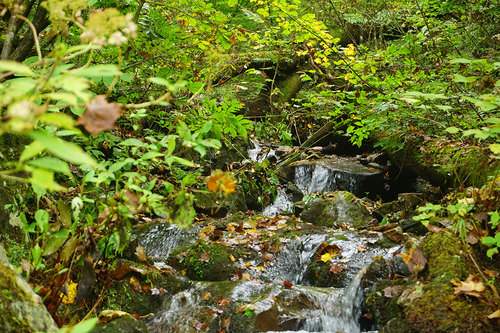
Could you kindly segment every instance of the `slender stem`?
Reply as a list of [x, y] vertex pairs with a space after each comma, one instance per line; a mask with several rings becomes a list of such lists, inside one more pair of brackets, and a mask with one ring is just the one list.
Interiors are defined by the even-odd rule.
[[171, 93], [172, 92], [168, 91], [166, 93], [157, 99], [153, 101], [137, 104], [130, 104], [124, 105], [128, 108], [131, 108], [138, 109], [147, 107], [158, 104], [162, 101], [167, 100], [171, 97]]
[[35, 27], [30, 20], [29, 20], [25, 17], [19, 14], [17, 14], [16, 17], [26, 22], [29, 26], [32, 32], [38, 57], [40, 62], [42, 62], [43, 57], [42, 55], [40, 46], [37, 32]]

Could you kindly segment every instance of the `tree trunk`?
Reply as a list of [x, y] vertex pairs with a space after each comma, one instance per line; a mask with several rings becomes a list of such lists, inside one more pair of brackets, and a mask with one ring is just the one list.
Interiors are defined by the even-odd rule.
[[[10, 54], [9, 59], [14, 60], [21, 62], [25, 60], [29, 55], [32, 50], [35, 43], [33, 33], [30, 31], [25, 34], [20, 43], [14, 51]], [[48, 14], [45, 8], [40, 5], [46, 0], [39, 1], [39, 3], [32, 22], [36, 29], [37, 33], [39, 33], [43, 30], [50, 24], [50, 20], [48, 18]]]

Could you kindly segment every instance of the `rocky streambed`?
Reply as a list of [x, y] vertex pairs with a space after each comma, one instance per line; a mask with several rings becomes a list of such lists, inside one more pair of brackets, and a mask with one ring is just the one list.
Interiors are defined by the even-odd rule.
[[[296, 162], [282, 170], [276, 200], [261, 211], [238, 211], [237, 207], [245, 207], [244, 202], [254, 200], [237, 193], [225, 201], [227, 216], [214, 218], [206, 215], [187, 230], [159, 221], [142, 225], [135, 234], [130, 251], [130, 261], [124, 259], [118, 269], [122, 280], [113, 286], [118, 297], [108, 301], [106, 307], [117, 308], [142, 317], [145, 332], [366, 332], [376, 330], [391, 332], [415, 332], [427, 325], [426, 331], [445, 331], [454, 328], [464, 332], [471, 327], [461, 311], [451, 313], [450, 307], [476, 308], [460, 299], [451, 300], [443, 290], [452, 291], [448, 278], [464, 279], [468, 269], [460, 256], [460, 244], [450, 244], [450, 236], [440, 231], [422, 239], [427, 229], [412, 219], [415, 207], [437, 193], [437, 189], [416, 178], [395, 179], [385, 157], [377, 154], [361, 158], [330, 156]], [[281, 153], [255, 145], [249, 153], [255, 162], [271, 159], [278, 163]], [[442, 319], [423, 314], [431, 309], [441, 311]], [[491, 323], [486, 322], [478, 325], [483, 332], [492, 329]], [[431, 279], [443, 275], [448, 277], [441, 282]], [[429, 284], [421, 284], [423, 275], [428, 276]], [[437, 322], [441, 327], [430, 328]]]

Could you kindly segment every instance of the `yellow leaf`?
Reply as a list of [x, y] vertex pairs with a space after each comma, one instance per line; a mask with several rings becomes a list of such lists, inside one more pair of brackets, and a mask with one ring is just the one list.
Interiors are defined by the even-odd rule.
[[325, 253], [322, 255], [321, 256], [320, 260], [326, 263], [327, 262], [331, 260], [332, 259], [332, 255], [328, 252], [326, 253]]
[[230, 253], [229, 257], [232, 262], [235, 262], [236, 261], [235, 257], [231, 254]]
[[74, 282], [71, 280], [70, 279], [67, 283], [67, 295], [61, 294], [63, 295], [62, 299], [62, 303], [65, 304], [72, 304], [76, 298], [77, 290], [78, 283]]
[[488, 316], [489, 319], [500, 318], [500, 310], [498, 310], [494, 312]]

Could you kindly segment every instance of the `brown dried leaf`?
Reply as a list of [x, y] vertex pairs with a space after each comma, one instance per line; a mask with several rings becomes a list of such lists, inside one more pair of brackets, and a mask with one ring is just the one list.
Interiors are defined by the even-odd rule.
[[131, 286], [134, 291], [138, 292], [142, 292], [142, 287], [137, 277], [133, 276], [132, 276], [129, 281]]
[[206, 301], [207, 301], [211, 298], [211, 294], [210, 292], [206, 292], [202, 294], [201, 298]]
[[248, 281], [252, 280], [251, 279], [251, 277], [249, 273], [247, 272], [245, 272], [241, 274], [241, 280]]
[[262, 257], [262, 260], [265, 261], [270, 261], [274, 259], [274, 255], [270, 253], [264, 253]]
[[199, 260], [202, 263], [206, 263], [210, 261], [212, 255], [210, 253], [206, 252], [205, 252], [201, 254]]
[[81, 115], [76, 124], [79, 125], [83, 125], [88, 132], [92, 134], [96, 134], [102, 131], [114, 128], [116, 120], [120, 117], [123, 112], [121, 109], [120, 105], [112, 103], [108, 103], [104, 95], [100, 95], [95, 97], [87, 107], [84, 113]]
[[494, 312], [488, 316], [489, 319], [500, 318], [500, 310], [498, 310]]
[[450, 282], [456, 286], [454, 289], [454, 294], [456, 295], [461, 293], [465, 293], [465, 294], [477, 297], [481, 297], [480, 292], [484, 292], [485, 288], [482, 282], [479, 281], [479, 276], [477, 275], [469, 275], [469, 276], [466, 281], [462, 282], [456, 282], [453, 278]]
[[402, 292], [403, 290], [403, 286], [401, 285], [397, 285], [395, 286], [390, 286], [383, 289], [384, 295], [384, 297], [391, 298], [399, 296]]
[[138, 259], [144, 262], [147, 262], [147, 257], [145, 251], [145, 250], [141, 245], [137, 246], [135, 250], [136, 250], [135, 254], [137, 255]]
[[419, 248], [410, 248], [409, 252], [407, 253], [402, 253], [401, 255], [403, 260], [407, 265], [411, 273], [416, 274], [424, 269], [426, 265], [427, 261], [423, 254], [422, 247], [417, 247]]
[[284, 281], [283, 284], [286, 290], [287, 289], [291, 289], [293, 287], [293, 283], [292, 283], [289, 281]]
[[329, 272], [330, 273], [335, 275], [340, 273], [346, 269], [348, 267], [344, 264], [332, 263], [330, 267]]

